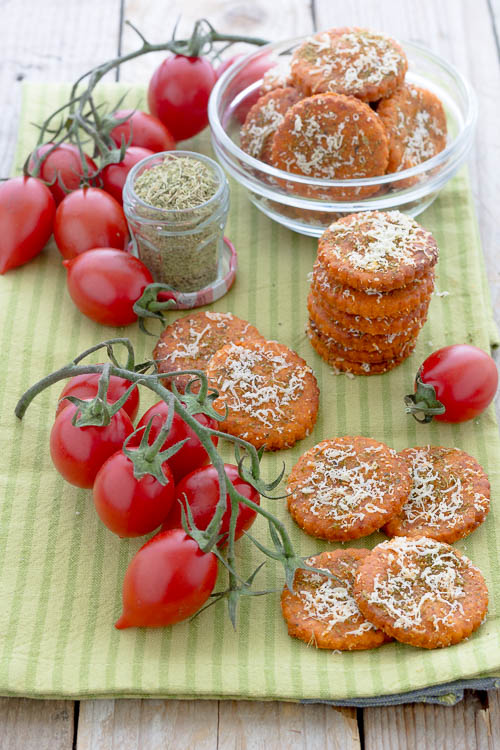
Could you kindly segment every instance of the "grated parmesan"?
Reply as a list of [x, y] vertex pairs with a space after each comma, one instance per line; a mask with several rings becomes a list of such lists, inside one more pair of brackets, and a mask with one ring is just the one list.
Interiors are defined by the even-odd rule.
[[[398, 537], [378, 545], [377, 549], [388, 553], [385, 559], [386, 565], [383, 573], [375, 576], [370, 591], [366, 593], [366, 601], [383, 609], [393, 621], [394, 627], [417, 632], [426, 632], [426, 625], [429, 620], [436, 631], [442, 626], [453, 627], [456, 616], [463, 615], [462, 601], [465, 596], [463, 573], [467, 568], [474, 568], [466, 558], [459, 558], [454, 549], [448, 545], [425, 537], [414, 539]], [[426, 607], [426, 603], [432, 603], [432, 607]]]
[[[399, 211], [380, 212], [374, 211], [351, 215], [348, 222], [341, 220], [331, 224], [324, 239], [328, 244], [324, 252], [338, 259], [347, 260], [352, 267], [365, 271], [383, 271], [403, 265], [416, 266], [417, 254], [423, 253], [430, 260], [435, 260], [437, 255], [432, 234], [419, 225], [415, 220]], [[377, 293], [377, 290], [367, 290], [367, 293], [373, 292]]]

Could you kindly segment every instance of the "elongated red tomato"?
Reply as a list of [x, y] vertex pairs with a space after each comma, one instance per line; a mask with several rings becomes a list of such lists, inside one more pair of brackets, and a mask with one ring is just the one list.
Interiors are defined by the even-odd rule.
[[[484, 411], [494, 398], [498, 385], [498, 372], [495, 362], [487, 353], [475, 346], [464, 344], [446, 346], [434, 352], [425, 360], [419, 369], [415, 384], [415, 395], [409, 396], [405, 399], [409, 411], [416, 413], [419, 420], [418, 413], [426, 415], [425, 422], [433, 418], [440, 421], [456, 423], [472, 419]], [[444, 408], [443, 414], [432, 414], [432, 411], [438, 404]]]
[[167, 463], [163, 463], [162, 469], [168, 484], [162, 485], [152, 474], [147, 474], [139, 479], [135, 479], [133, 462], [120, 449], [110, 457], [101, 467], [97, 473], [93, 487], [93, 499], [98, 514], [102, 522], [113, 532], [121, 537], [135, 537], [144, 535], [157, 529], [168, 514], [173, 502], [175, 493], [173, 477]]
[[176, 141], [190, 138], [205, 128], [208, 123], [208, 102], [211, 91], [217, 79], [216, 72], [208, 59], [201, 57], [186, 57], [182, 55], [171, 55], [164, 60], [152, 75], [148, 90], [148, 103], [151, 113], [167, 127]]
[[93, 426], [77, 427], [72, 424], [72, 419], [77, 409], [76, 405], [71, 404], [56, 417], [51, 431], [50, 440], [50, 451], [53, 462], [56, 468], [66, 481], [79, 487], [86, 488], [92, 488], [97, 473], [104, 462], [114, 453], [122, 447], [124, 441], [133, 431], [133, 426], [127, 414], [121, 409], [112, 417], [110, 423], [105, 426]]
[[[64, 399], [65, 396], [73, 396], [83, 400], [89, 400], [97, 396], [100, 373], [89, 373], [75, 376], [69, 380], [61, 392], [56, 411], [56, 416], [72, 402]], [[125, 379], [117, 376], [111, 375], [107, 392], [107, 402], [112, 404], [120, 399], [131, 385], [131, 383]], [[139, 389], [135, 386], [122, 407], [129, 416], [132, 422], [137, 415], [139, 404]]]
[[64, 258], [70, 259], [93, 248], [102, 247], [108, 247], [123, 250], [128, 240], [128, 229], [124, 213], [119, 203], [110, 195], [102, 189], [89, 187], [76, 190], [66, 196], [57, 208], [54, 225], [54, 237], [59, 250]]
[[[188, 438], [188, 442], [183, 445], [168, 461], [176, 483], [189, 472], [209, 462], [209, 456], [195, 432], [184, 422], [177, 412], [174, 416], [170, 431], [162, 447], [163, 451], [174, 444]], [[168, 406], [164, 401], [160, 401], [145, 412], [137, 424], [137, 428], [146, 427], [149, 422], [153, 420], [149, 436], [149, 444], [153, 443], [161, 429], [168, 415]], [[204, 414], [198, 414], [193, 416], [201, 425], [216, 429], [217, 422]], [[139, 432], [132, 440], [134, 444], [139, 442], [143, 432]], [[216, 446], [219, 438], [213, 437], [212, 442]]]
[[[189, 506], [197, 529], [205, 530], [213, 517], [219, 498], [219, 482], [217, 470], [214, 466], [210, 465], [198, 469], [185, 476], [176, 486], [175, 501], [170, 512], [162, 526], [162, 530], [182, 527], [182, 516], [181, 503], [186, 509], [186, 502]], [[225, 464], [224, 468], [229, 479], [237, 491], [244, 497], [252, 501], [256, 504], [260, 504], [260, 497], [258, 491], [239, 476], [238, 467], [230, 464]], [[237, 516], [235, 539], [239, 538], [254, 522], [257, 512], [240, 502]], [[229, 495], [226, 495], [226, 510], [222, 518], [219, 533], [226, 535], [220, 540], [219, 545], [227, 543], [227, 533], [229, 529], [231, 511]]]
[[109, 248], [100, 248], [85, 252], [73, 259], [64, 261], [64, 265], [68, 268], [67, 284], [70, 295], [78, 309], [89, 318], [104, 325], [117, 326], [129, 325], [137, 320], [137, 316], [133, 310], [133, 305], [142, 294], [146, 286], [153, 282], [153, 277], [144, 264], [137, 258], [125, 252]]
[[153, 151], [146, 148], [131, 146], [126, 151], [123, 160], [115, 164], [110, 164], [102, 170], [101, 175], [104, 190], [112, 196], [115, 200], [121, 204], [123, 203], [122, 192], [128, 173], [135, 164], [147, 157], [153, 155]]
[[209, 597], [215, 585], [217, 574], [217, 558], [212, 552], [203, 553], [196, 542], [180, 528], [159, 533], [141, 547], [132, 560], [126, 572], [123, 585], [123, 613], [114, 626], [119, 629], [130, 627], [160, 627], [174, 624], [188, 618], [200, 609]]
[[[49, 153], [41, 163], [37, 176], [46, 182], [53, 183], [48, 187], [58, 205], [64, 199], [67, 193], [79, 188], [81, 180], [85, 173], [83, 168], [81, 155], [78, 147], [70, 143], [63, 143], [54, 148], [54, 143], [47, 143], [37, 148], [31, 156], [28, 168], [31, 175], [35, 170], [42, 156]], [[95, 163], [89, 156], [85, 154], [85, 164], [88, 177], [92, 177], [97, 171], [97, 167]]]
[[158, 152], [175, 149], [175, 141], [168, 129], [159, 119], [145, 112], [137, 110], [124, 110], [115, 111], [114, 116], [118, 119], [129, 118], [122, 124], [117, 126], [111, 130], [110, 135], [117, 145], [121, 146], [122, 142], [134, 146], [142, 147], [156, 153]]
[[41, 252], [51, 235], [56, 208], [53, 197], [49, 190], [40, 180], [29, 177], [17, 177], [0, 183], [0, 274], [26, 263]]

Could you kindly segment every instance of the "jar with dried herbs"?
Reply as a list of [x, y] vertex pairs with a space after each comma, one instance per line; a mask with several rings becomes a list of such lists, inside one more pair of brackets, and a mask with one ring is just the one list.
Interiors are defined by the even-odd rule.
[[170, 151], [152, 155], [141, 161], [129, 172], [123, 192], [123, 203], [131, 234], [135, 253], [150, 270], [155, 280], [164, 283], [181, 292], [194, 292], [208, 286], [218, 277], [224, 230], [229, 207], [229, 186], [221, 167], [213, 160], [203, 155], [186, 151]]

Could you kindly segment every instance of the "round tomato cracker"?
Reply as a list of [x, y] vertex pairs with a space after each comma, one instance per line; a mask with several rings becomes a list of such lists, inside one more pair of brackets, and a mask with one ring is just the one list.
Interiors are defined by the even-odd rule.
[[477, 461], [462, 450], [437, 446], [424, 446], [403, 450], [398, 454], [408, 464], [412, 480], [412, 484], [409, 496], [400, 513], [389, 521], [382, 530], [389, 536], [425, 536], [450, 544], [469, 534], [484, 521], [489, 511], [490, 499], [490, 486], [487, 475]]
[[425, 315], [420, 317], [405, 328], [380, 334], [374, 334], [354, 328], [347, 328], [340, 323], [333, 320], [330, 314], [309, 294], [308, 307], [310, 318], [314, 323], [321, 334], [339, 346], [356, 350], [376, 352], [384, 356], [384, 359], [389, 359], [400, 354], [403, 343], [416, 337], [425, 321]]
[[344, 541], [366, 536], [379, 529], [391, 517], [399, 512], [408, 495], [410, 487], [409, 469], [391, 448], [373, 439], [359, 436], [351, 437], [347, 436], [323, 441], [306, 452], [292, 469], [287, 484], [289, 512], [300, 527], [313, 536], [331, 541]]
[[388, 335], [408, 331], [418, 325], [422, 327], [426, 320], [429, 303], [429, 299], [413, 310], [396, 317], [366, 317], [360, 314], [349, 314], [336, 307], [332, 306], [313, 290], [310, 294], [308, 300], [308, 307], [311, 317], [333, 322], [335, 325], [354, 332], [358, 331], [375, 336], [384, 334]]
[[320, 262], [316, 260], [313, 271], [311, 288], [315, 295], [330, 306], [352, 315], [358, 315], [369, 318], [389, 317], [408, 313], [414, 310], [424, 303], [428, 303], [434, 288], [434, 271], [426, 274], [401, 288], [386, 292], [370, 289], [361, 290], [339, 283], [330, 277], [328, 271]]
[[240, 131], [240, 142], [242, 150], [255, 158], [270, 164], [272, 138], [278, 126], [283, 122], [285, 113], [294, 104], [300, 100], [301, 94], [295, 89], [289, 88], [277, 88], [259, 98], [250, 110]]
[[[408, 84], [403, 86], [389, 98], [381, 101], [377, 109], [377, 113], [385, 126], [389, 141], [389, 157], [388, 172], [395, 172], [410, 168], [434, 156], [445, 148], [447, 139], [447, 129], [446, 116], [440, 100], [431, 92], [413, 85]], [[407, 187], [410, 185], [398, 183], [398, 187]]]
[[401, 288], [418, 278], [428, 275], [438, 260], [438, 247], [433, 235], [409, 216], [398, 211], [380, 212], [376, 210], [347, 215], [330, 225], [320, 238], [318, 248], [318, 261], [327, 271], [328, 275], [337, 282], [363, 291], [367, 289], [383, 292]]
[[360, 565], [353, 590], [354, 597], [363, 615], [377, 627], [402, 643], [429, 649], [448, 646], [459, 642], [466, 638], [479, 627], [486, 615], [488, 603], [488, 589], [481, 573], [470, 560], [448, 544], [424, 537], [416, 538], [396, 537], [375, 547]]
[[[165, 328], [153, 352], [153, 358], [157, 363], [159, 372], [169, 372], [177, 370], [200, 370], [205, 371], [209, 361], [215, 352], [228, 342], [252, 339], [263, 339], [258, 330], [248, 322], [237, 317], [230, 313], [224, 313], [208, 311], [200, 311], [179, 318]], [[175, 378], [174, 382], [180, 393], [184, 392], [187, 384], [195, 376], [189, 375], [183, 375]], [[165, 378], [162, 382], [169, 386], [170, 380]]]
[[[336, 373], [345, 372], [352, 375], [360, 375], [364, 376], [382, 374], [391, 370], [400, 365], [413, 351], [416, 344], [416, 338], [405, 343], [398, 356], [376, 362], [363, 361], [362, 355], [359, 360], [346, 358], [346, 349], [341, 350], [329, 339], [323, 336], [310, 319], [306, 333], [314, 349], [330, 366]], [[348, 356], [353, 356], [352, 351]]]
[[323, 92], [335, 92], [356, 97], [364, 101], [372, 102], [389, 96], [402, 85], [407, 69], [406, 55], [398, 43], [386, 35], [361, 28], [351, 27], [349, 28], [336, 28], [319, 33], [307, 39], [292, 55], [291, 68], [291, 76], [295, 85], [307, 95]]
[[284, 345], [272, 341], [253, 340], [224, 346], [213, 356], [208, 365], [207, 372], [210, 386], [219, 391], [219, 397], [214, 403], [214, 408], [222, 412], [227, 408], [227, 416], [220, 424], [220, 430], [245, 439], [257, 448], [263, 447], [267, 450], [277, 450], [289, 447], [309, 433], [316, 422], [319, 400], [319, 391], [315, 377], [311, 369], [301, 357]]
[[353, 583], [360, 563], [370, 552], [365, 549], [339, 549], [334, 551], [327, 551], [309, 558], [306, 562], [313, 567], [323, 569], [335, 575], [335, 579], [304, 569], [298, 569], [294, 575], [293, 592], [285, 587], [281, 596], [281, 605], [283, 616], [287, 624], [289, 635], [322, 649], [343, 650], [362, 650], [377, 647], [390, 640], [385, 634], [370, 623], [362, 616], [352, 594]]
[[[332, 93], [320, 94], [303, 99], [288, 110], [282, 123], [277, 127], [272, 140], [271, 164], [284, 171], [314, 178], [334, 179], [350, 179], [371, 177], [384, 174], [388, 163], [388, 148], [385, 130], [376, 113], [366, 104], [354, 98]], [[378, 186], [355, 187], [324, 187], [287, 183], [286, 188], [309, 197], [328, 200], [348, 200], [371, 195], [378, 190]]]

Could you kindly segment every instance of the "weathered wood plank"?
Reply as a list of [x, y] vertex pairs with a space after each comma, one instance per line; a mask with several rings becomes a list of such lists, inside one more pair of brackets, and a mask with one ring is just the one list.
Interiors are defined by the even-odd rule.
[[[396, 707], [380, 707], [363, 709], [365, 746], [366, 750], [433, 750], [437, 748], [444, 750], [492, 750], [498, 746], [498, 702], [495, 703], [495, 716], [492, 722], [492, 711], [482, 704], [479, 693], [467, 692], [463, 701], [452, 707], [415, 704]], [[493, 727], [495, 721], [497, 726]]]
[[265, 703], [242, 701], [220, 701], [219, 718], [219, 741], [218, 750], [301, 750], [307, 748], [321, 748], [321, 750], [360, 750], [361, 746], [355, 709], [344, 709], [319, 704], [301, 705], [275, 702]]
[[0, 698], [0, 747], [8, 750], [71, 750], [73, 740], [74, 716], [74, 705], [72, 701], [44, 701], [24, 699]]
[[21, 100], [20, 88], [22, 80], [36, 80], [51, 81], [64, 80], [71, 81], [98, 63], [117, 55], [120, 12], [120, 0], [88, 0], [84, 3], [61, 0], [42, 2], [35, 0], [4, 0], [0, 5], [0, 45], [2, 60], [0, 67], [0, 90], [2, 94], [2, 117], [0, 121], [0, 177], [7, 176], [11, 167], [16, 142]]
[[182, 748], [195, 748], [199, 750], [214, 750], [217, 746], [218, 708], [217, 701], [170, 701], [152, 700], [119, 700], [81, 701], [80, 709], [76, 750], [157, 750], [178, 750]]

